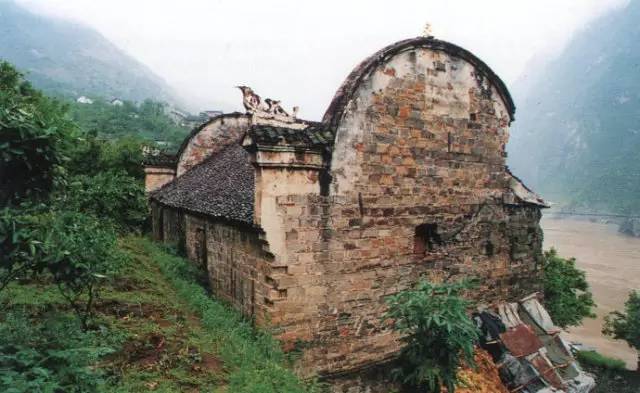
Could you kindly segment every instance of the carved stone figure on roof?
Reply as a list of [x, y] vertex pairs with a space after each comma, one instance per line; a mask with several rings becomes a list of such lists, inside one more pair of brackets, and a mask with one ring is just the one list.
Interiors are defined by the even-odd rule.
[[293, 115], [289, 114], [281, 105], [281, 101], [268, 98], [264, 99], [264, 100], [249, 87], [247, 86], [237, 86], [241, 91], [243, 95], [243, 104], [247, 112], [259, 118], [268, 119], [272, 119], [287, 123], [294, 122], [298, 111], [298, 107], [293, 107]]

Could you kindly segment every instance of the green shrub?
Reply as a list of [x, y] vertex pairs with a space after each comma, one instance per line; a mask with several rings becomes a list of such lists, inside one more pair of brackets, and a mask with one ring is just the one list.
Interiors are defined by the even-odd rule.
[[93, 302], [101, 285], [118, 270], [126, 256], [117, 246], [115, 233], [103, 225], [95, 218], [80, 213], [65, 211], [55, 211], [42, 217], [40, 222], [44, 249], [43, 256], [43, 262], [62, 294], [75, 311], [84, 329], [88, 327], [93, 311]]
[[479, 338], [477, 328], [465, 311], [471, 306], [460, 294], [469, 287], [469, 282], [437, 284], [421, 281], [416, 285], [415, 289], [407, 290], [391, 297], [387, 300], [389, 308], [384, 317], [394, 321], [394, 329], [402, 335], [405, 344], [400, 356], [400, 367], [394, 370], [394, 374], [403, 384], [423, 391], [438, 392], [445, 386], [450, 393], [455, 392], [456, 373], [463, 360], [470, 365], [474, 365], [473, 358], [474, 345]]
[[638, 351], [638, 364], [640, 367], [640, 292], [636, 291], [632, 291], [625, 303], [625, 312], [614, 311], [605, 317], [605, 323], [603, 329], [603, 334], [610, 336], [616, 339], [621, 339], [626, 341], [628, 345]]
[[66, 107], [57, 101], [43, 95], [32, 87], [10, 64], [0, 61], [0, 208], [13, 204], [18, 204], [23, 198], [38, 199], [45, 199], [56, 183], [56, 174], [65, 158], [63, 152], [67, 136], [75, 126], [66, 118]]
[[584, 271], [577, 269], [575, 258], [565, 259], [558, 256], [554, 248], [544, 253], [544, 261], [543, 265], [544, 271], [543, 281], [545, 306], [553, 320], [557, 325], [563, 328], [580, 325], [584, 317], [595, 318], [592, 309], [595, 305]]
[[577, 354], [577, 358], [580, 363], [585, 366], [595, 367], [608, 370], [624, 370], [626, 366], [624, 361], [620, 359], [607, 357], [595, 351], [579, 351]]
[[21, 209], [5, 208], [0, 211], [0, 292], [15, 279], [34, 275], [41, 272], [44, 268], [42, 261], [43, 243], [39, 240], [38, 231], [38, 227], [34, 223], [29, 209]]
[[143, 159], [144, 161], [143, 147], [150, 144], [135, 136], [127, 136], [114, 140], [110, 140], [103, 145], [100, 158], [101, 168], [104, 171], [125, 171], [130, 176], [139, 180], [143, 180], [144, 176]]
[[151, 143], [135, 136], [127, 136], [109, 140], [100, 138], [93, 132], [78, 134], [74, 140], [74, 144], [69, 146], [66, 154], [70, 159], [64, 164], [67, 171], [71, 176], [79, 175], [94, 176], [100, 173], [109, 171], [124, 172], [129, 176], [140, 180], [144, 179], [143, 158], [144, 160], [143, 148]]
[[104, 376], [95, 365], [104, 356], [114, 351], [111, 347], [99, 345], [100, 332], [82, 332], [75, 320], [59, 315], [53, 317], [41, 316], [36, 320], [31, 320], [22, 313], [10, 312], [0, 317], [0, 391], [7, 393], [36, 392], [95, 392], [104, 382]]
[[87, 176], [81, 175], [70, 178], [67, 190], [57, 203], [66, 209], [73, 210], [92, 215], [113, 226], [121, 232], [134, 231], [140, 231], [147, 220], [148, 214], [148, 207], [144, 187], [141, 182], [121, 171], [98, 172], [95, 176]]

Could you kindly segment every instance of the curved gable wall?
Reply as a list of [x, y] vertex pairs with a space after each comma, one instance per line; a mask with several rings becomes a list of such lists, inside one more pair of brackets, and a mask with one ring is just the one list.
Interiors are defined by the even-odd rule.
[[[427, 173], [427, 167], [431, 166], [431, 172], [445, 160], [459, 160], [499, 168], [504, 166], [512, 104], [504, 99], [504, 92], [481, 70], [466, 60], [441, 50], [417, 47], [400, 52], [373, 67], [357, 84], [336, 121], [336, 137], [331, 166], [334, 194], [342, 194], [356, 187], [363, 188], [377, 183], [418, 186], [413, 180], [396, 178], [410, 175], [410, 179], [449, 176], [451, 171]], [[383, 165], [392, 165], [398, 173], [378, 173]]]
[[[469, 295], [482, 302], [511, 301], [538, 289], [542, 238], [538, 223], [541, 213], [534, 207], [508, 205], [502, 200], [509, 191], [509, 175], [505, 166], [504, 150], [513, 109], [504, 86], [466, 52], [465, 57], [437, 48], [402, 45], [401, 50], [385, 51], [367, 60], [351, 74], [338, 93], [324, 120], [337, 132], [329, 170], [330, 194], [300, 202], [287, 201], [292, 229], [287, 234], [287, 249], [292, 250], [287, 273], [301, 271], [307, 273], [292, 284], [282, 279], [288, 285], [286, 299], [279, 307], [306, 311], [286, 314], [285, 339], [310, 341], [302, 359], [304, 366], [328, 375], [358, 369], [394, 358], [401, 346], [399, 338], [380, 318], [386, 310], [385, 298], [413, 285], [421, 278], [437, 281], [476, 277], [481, 284]], [[318, 244], [309, 245], [304, 239], [321, 239]]]
[[215, 117], [194, 131], [181, 147], [178, 153], [177, 176], [180, 176], [194, 166], [213, 154], [218, 152], [231, 143], [239, 143], [249, 127], [249, 116], [238, 113], [232, 113]]

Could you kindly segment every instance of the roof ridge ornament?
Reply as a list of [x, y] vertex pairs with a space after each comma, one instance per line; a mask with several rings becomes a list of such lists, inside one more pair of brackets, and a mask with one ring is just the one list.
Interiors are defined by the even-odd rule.
[[433, 38], [434, 37], [433, 33], [432, 24], [427, 22], [424, 27], [422, 34], [422, 36], [427, 37]]
[[269, 98], [262, 99], [259, 95], [254, 92], [253, 89], [247, 86], [235, 86], [240, 89], [243, 95], [243, 104], [246, 110], [246, 112], [256, 118], [269, 120], [270, 119], [280, 122], [287, 123], [295, 123], [299, 107], [293, 107], [292, 114], [290, 114], [281, 106], [280, 101]]

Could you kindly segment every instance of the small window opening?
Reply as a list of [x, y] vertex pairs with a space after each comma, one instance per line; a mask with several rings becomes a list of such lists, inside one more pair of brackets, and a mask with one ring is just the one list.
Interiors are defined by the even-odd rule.
[[490, 257], [494, 256], [495, 252], [494, 246], [492, 242], [491, 241], [487, 241], [485, 244], [485, 255]]
[[430, 223], [428, 224], [422, 224], [416, 227], [415, 231], [414, 244], [414, 253], [419, 254], [423, 254], [427, 252], [432, 252], [438, 246], [442, 244], [441, 238], [437, 230], [437, 224]]

